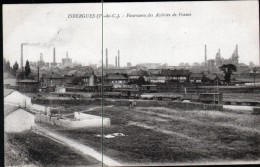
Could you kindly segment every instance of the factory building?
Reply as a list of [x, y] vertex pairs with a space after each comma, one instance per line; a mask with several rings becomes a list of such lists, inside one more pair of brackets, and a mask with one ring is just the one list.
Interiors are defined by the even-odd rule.
[[72, 59], [68, 57], [68, 51], [66, 54], [66, 58], [63, 58], [62, 61], [62, 66], [72, 66], [73, 64], [72, 63]]

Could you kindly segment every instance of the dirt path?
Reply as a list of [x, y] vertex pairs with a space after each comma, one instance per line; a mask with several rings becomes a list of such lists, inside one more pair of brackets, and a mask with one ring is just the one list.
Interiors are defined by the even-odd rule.
[[80, 152], [84, 155], [90, 156], [101, 162], [103, 162], [104, 165], [111, 166], [122, 166], [124, 165], [104, 155], [102, 157], [102, 154], [96, 151], [92, 148], [87, 146], [67, 137], [61, 135], [57, 133], [53, 132], [38, 125], [36, 125], [33, 130], [34, 132], [39, 133], [58, 142], [65, 144], [75, 149]]
[[254, 108], [260, 108], [260, 107], [252, 106], [244, 106], [230, 105], [223, 105], [223, 107], [224, 109], [235, 110], [249, 111], [253, 111]]
[[154, 116], [158, 116], [160, 118], [168, 119], [176, 121], [181, 121], [194, 124], [195, 125], [211, 126], [226, 127], [241, 131], [242, 132], [249, 132], [256, 133], [260, 134], [260, 131], [258, 129], [247, 127], [243, 127], [238, 125], [234, 125], [229, 123], [211, 123], [211, 124], [198, 121], [198, 120], [188, 118], [180, 116], [172, 115], [168, 114], [164, 114], [158, 113], [151, 111], [142, 111], [138, 110], [137, 112]]
[[185, 139], [191, 140], [197, 142], [201, 142], [201, 140], [193, 138], [183, 134], [179, 133], [166, 130], [153, 126], [148, 125], [143, 123], [137, 122], [129, 122], [129, 125], [133, 125], [141, 127], [147, 129], [149, 129], [162, 133], [175, 136]]
[[[95, 107], [91, 107], [86, 110], [82, 110], [78, 112], [87, 112], [92, 111], [97, 109], [101, 109], [101, 107], [99, 106]], [[106, 108], [108, 108], [114, 107], [114, 105], [110, 105], [108, 106], [104, 106], [104, 110]]]

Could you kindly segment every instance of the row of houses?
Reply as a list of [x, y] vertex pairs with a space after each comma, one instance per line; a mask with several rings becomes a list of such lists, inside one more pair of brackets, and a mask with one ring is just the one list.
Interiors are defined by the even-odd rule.
[[132, 83], [142, 77], [146, 83], [156, 84], [157, 83], [202, 83], [211, 82], [209, 83], [214, 83], [218, 82], [219, 84], [223, 84], [224, 82], [224, 75], [220, 74], [213, 74], [197, 73], [193, 73], [188, 70], [182, 70], [184, 69], [179, 70], [175, 69], [153, 69], [148, 71], [142, 70], [135, 70], [128, 74], [124, 73], [118, 73], [106, 74], [104, 78], [106, 84], [117, 84]]
[[[102, 76], [102, 72], [89, 68], [83, 69], [63, 69], [63, 72], [60, 73], [58, 69], [50, 71], [39, 71], [38, 75], [38, 79], [32, 80], [17, 80], [18, 87], [27, 89], [29, 84], [30, 88], [35, 86], [35, 89], [37, 89], [37, 84], [41, 89], [53, 88], [53, 92], [57, 86], [73, 87], [78, 86], [86, 86], [91, 87], [96, 86], [101, 84], [115, 87], [123, 87], [130, 84], [152, 84], [185, 83], [199, 83], [224, 84], [224, 74], [218, 74], [196, 73], [190, 71], [186, 69], [151, 69], [147, 70], [139, 69], [128, 70], [124, 69], [112, 69], [104, 70]], [[103, 81], [101, 80], [103, 76]]]

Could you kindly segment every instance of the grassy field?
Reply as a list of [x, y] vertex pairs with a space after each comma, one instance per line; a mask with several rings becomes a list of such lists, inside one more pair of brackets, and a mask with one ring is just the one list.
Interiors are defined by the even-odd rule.
[[[249, 112], [213, 111], [199, 111], [195, 110], [191, 111], [177, 110], [161, 107], [154, 108], [152, 107], [138, 107], [134, 108], [109, 106], [104, 108], [104, 117], [111, 118], [111, 126], [104, 128], [104, 135], [116, 133], [122, 133], [126, 136], [119, 136], [112, 138], [104, 138], [103, 142], [104, 154], [120, 162], [129, 164], [142, 163], [191, 163], [203, 162], [244, 161], [249, 161], [260, 160], [260, 115], [253, 115]], [[98, 136], [101, 132], [101, 128], [95, 128], [76, 130], [66, 130], [59, 128], [51, 127], [50, 129], [69, 137], [96, 149], [99, 152], [101, 148], [101, 140]], [[101, 115], [101, 107], [95, 107], [91, 108], [87, 106], [71, 106], [66, 109], [81, 110], [85, 110], [86, 114]]]
[[48, 167], [57, 166], [78, 166], [97, 165], [101, 163], [90, 157], [84, 157], [77, 152], [72, 150], [72, 149], [59, 143], [37, 134], [30, 131], [16, 134], [10, 133], [6, 134], [5, 139], [5, 165], [8, 166], [31, 165]]
[[253, 101], [260, 102], [260, 93], [254, 93], [256, 94], [250, 93], [224, 93], [223, 96], [223, 100], [226, 101], [239, 101], [243, 102], [248, 101]]

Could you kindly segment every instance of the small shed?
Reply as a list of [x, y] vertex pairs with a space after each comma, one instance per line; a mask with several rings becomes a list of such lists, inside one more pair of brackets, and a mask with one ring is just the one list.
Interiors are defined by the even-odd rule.
[[4, 103], [8, 103], [10, 104], [17, 105], [25, 107], [32, 106], [31, 99], [30, 97], [23, 94], [18, 91], [14, 91], [8, 90], [8, 92], [5, 88], [5, 92]]
[[25, 108], [18, 106], [8, 104], [4, 104], [4, 131], [10, 133], [15, 133], [22, 132], [28, 130], [29, 130], [33, 127], [35, 123], [34, 116], [27, 108]]
[[55, 89], [55, 92], [58, 93], [65, 93], [66, 92], [66, 88], [61, 86], [57, 86]]

